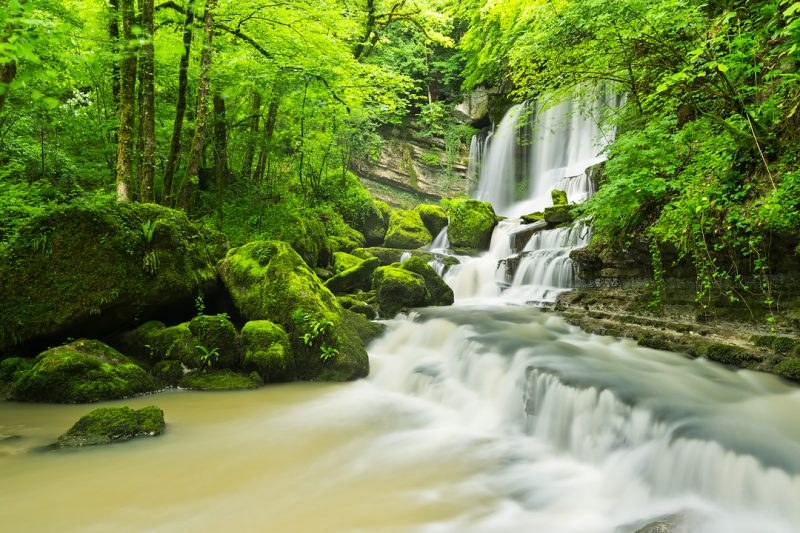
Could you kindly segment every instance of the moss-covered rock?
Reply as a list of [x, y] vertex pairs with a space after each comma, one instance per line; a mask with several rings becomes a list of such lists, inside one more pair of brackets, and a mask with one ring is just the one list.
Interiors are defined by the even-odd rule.
[[0, 352], [32, 340], [81, 335], [101, 336], [165, 306], [185, 303], [189, 308], [198, 292], [211, 293], [216, 287], [215, 263], [204, 238], [183, 212], [149, 204], [108, 202], [90, 205], [83, 203], [57, 206], [28, 221], [15, 237], [0, 246], [0, 298], [3, 308], [0, 318]]
[[356, 248], [360, 248], [365, 246], [366, 242], [364, 235], [358, 231], [345, 225], [341, 225], [338, 228], [338, 233], [329, 237], [332, 249], [334, 253], [343, 251], [348, 252]]
[[497, 218], [492, 207], [489, 203], [471, 199], [451, 200], [448, 209], [450, 223], [448, 227], [448, 238], [452, 246], [471, 248], [482, 250], [488, 249], [493, 231], [497, 223]]
[[362, 226], [357, 228], [365, 236], [366, 245], [371, 246], [381, 245], [384, 241], [392, 210], [385, 202], [379, 201], [373, 201], [372, 207], [365, 217]]
[[800, 382], [800, 358], [787, 358], [777, 364], [774, 370], [778, 375], [788, 379]]
[[209, 371], [210, 372], [197, 371], [185, 374], [178, 384], [179, 387], [186, 389], [209, 391], [243, 390], [258, 388], [261, 384], [260, 379], [257, 374], [254, 376], [248, 376], [240, 374], [228, 369]]
[[431, 298], [425, 285], [425, 281], [420, 275], [402, 268], [391, 266], [378, 267], [373, 276], [372, 286], [376, 293], [380, 312], [383, 317], [391, 317], [402, 310], [414, 307], [426, 306]]
[[102, 342], [94, 340], [81, 339], [71, 343], [45, 351], [36, 358], [35, 363], [30, 369], [19, 374], [10, 389], [8, 398], [23, 401], [69, 403], [81, 403], [122, 398], [153, 391], [160, 389], [163, 385], [128, 358]]
[[157, 378], [165, 382], [171, 386], [176, 386], [184, 374], [184, 368], [181, 362], [176, 360], [164, 360], [156, 363], [152, 370], [152, 374]]
[[574, 218], [571, 212], [571, 206], [567, 205], [556, 205], [551, 207], [545, 208], [544, 215], [544, 219], [548, 224], [548, 226], [557, 226], [559, 225], [573, 222]]
[[136, 410], [126, 407], [102, 407], [92, 411], [77, 421], [64, 435], [60, 436], [55, 447], [75, 447], [123, 442], [134, 438], [156, 436], [162, 434], [165, 428], [164, 414], [162, 410], [154, 406], [149, 406]]
[[354, 311], [346, 310], [344, 313], [348, 320], [350, 326], [357, 334], [365, 346], [382, 335], [386, 331], [387, 327], [385, 324], [374, 322], [363, 315]]
[[555, 189], [551, 190], [551, 195], [552, 201], [554, 206], [566, 205], [568, 204], [568, 200], [566, 191]]
[[448, 223], [448, 219], [447, 214], [443, 208], [439, 206], [427, 204], [422, 204], [417, 206], [414, 210], [419, 215], [425, 226], [434, 238], [440, 233], [442, 229], [446, 227]]
[[240, 366], [241, 358], [241, 350], [238, 336], [236, 330], [227, 315], [202, 315], [192, 318], [188, 325], [191, 332], [196, 342], [196, 346], [201, 346], [210, 351], [216, 350], [218, 354], [212, 366], [216, 368], [236, 368]]
[[341, 252], [334, 252], [334, 275], [343, 272], [360, 264], [365, 258], [356, 257], [356, 256], [349, 253]]
[[374, 293], [370, 292], [368, 293], [363, 293], [338, 296], [337, 299], [343, 308], [352, 312], [362, 315], [370, 320], [377, 318], [377, 309], [362, 296], [365, 295], [370, 295], [374, 296]]
[[339, 295], [351, 293], [361, 290], [362, 291], [369, 290], [371, 286], [372, 275], [376, 269], [380, 266], [380, 262], [378, 258], [371, 258], [362, 261], [355, 266], [336, 275], [324, 283], [325, 287], [335, 294]]
[[387, 266], [402, 261], [404, 257], [418, 257], [425, 261], [442, 260], [449, 266], [458, 265], [458, 260], [454, 257], [445, 255], [432, 253], [424, 250], [407, 250], [396, 248], [372, 247], [370, 248], [354, 250], [353, 254], [363, 258], [377, 257], [380, 261], [380, 266]]
[[323, 224], [318, 218], [295, 215], [288, 218], [281, 229], [282, 230], [278, 236], [279, 240], [286, 242], [296, 251], [311, 268], [319, 266], [324, 267], [331, 263], [333, 251]]
[[544, 213], [542, 212], [535, 212], [522, 216], [521, 218], [524, 223], [529, 224], [545, 220]]
[[430, 296], [428, 305], [439, 306], [444, 306], [453, 304], [454, 300], [454, 294], [452, 290], [427, 262], [418, 257], [412, 257], [402, 264], [401, 268], [419, 275], [424, 279], [425, 285]]
[[165, 350], [160, 347], [159, 337], [166, 327], [164, 323], [159, 321], [149, 321], [142, 324], [135, 329], [122, 334], [114, 343], [115, 347], [124, 353], [132, 357], [152, 362], [156, 362], [165, 358], [164, 355]]
[[419, 248], [432, 242], [432, 237], [430, 233], [423, 223], [418, 213], [414, 211], [407, 211], [399, 210], [392, 213], [384, 242], [384, 246], [389, 248], [412, 249]]
[[[363, 345], [348, 338], [348, 332], [343, 328], [342, 309], [332, 293], [327, 289], [289, 245], [279, 241], [257, 241], [230, 251], [220, 266], [221, 277], [240, 313], [248, 320], [270, 320], [282, 326], [289, 336], [296, 363], [297, 375], [300, 379], [319, 379], [322, 375], [335, 376], [339, 379], [355, 379], [368, 374], [368, 358]], [[310, 334], [314, 324], [330, 323], [325, 333], [317, 336], [309, 345], [303, 335]], [[320, 354], [323, 347], [339, 351], [334, 358], [323, 359]]]
[[244, 357], [244, 367], [249, 370], [256, 371], [265, 383], [292, 381], [295, 377], [295, 363], [288, 336], [281, 326], [266, 320], [248, 321], [242, 329], [241, 335]]
[[29, 370], [35, 363], [34, 359], [30, 358], [11, 357], [0, 361], [0, 384], [12, 382], [18, 379], [21, 374]]

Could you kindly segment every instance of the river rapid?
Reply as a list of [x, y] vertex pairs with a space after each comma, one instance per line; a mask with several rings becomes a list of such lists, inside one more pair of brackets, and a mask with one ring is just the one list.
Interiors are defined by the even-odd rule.
[[168, 428], [164, 436], [111, 446], [74, 450], [41, 450], [93, 406], [0, 403], [0, 434], [21, 436], [0, 441], [0, 522], [4, 531], [223, 531], [360, 532], [627, 532], [664, 517], [680, 523], [680, 532], [783, 533], [800, 531], [800, 391], [770, 375], [726, 369], [715, 363], [635, 346], [632, 342], [587, 334], [565, 323], [558, 315], [534, 308], [487, 304], [428, 309], [389, 322], [389, 331], [370, 346], [372, 370], [368, 379], [346, 384], [292, 384], [232, 393], [167, 392], [103, 405], [157, 405], [165, 411]]

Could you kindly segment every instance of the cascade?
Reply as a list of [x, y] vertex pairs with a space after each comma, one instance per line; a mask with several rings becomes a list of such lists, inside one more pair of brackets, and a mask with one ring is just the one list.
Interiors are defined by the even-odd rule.
[[[546, 305], [552, 303], [558, 294], [575, 286], [574, 266], [568, 255], [571, 250], [589, 244], [590, 229], [579, 223], [570, 228], [542, 229], [540, 225], [525, 224], [517, 217], [544, 209], [552, 204], [551, 191], [555, 189], [566, 191], [569, 203], [582, 203], [594, 193], [593, 167], [604, 160], [603, 148], [613, 139], [614, 130], [604, 124], [609, 107], [619, 105], [621, 100], [604, 91], [585, 106], [576, 95], [554, 106], [524, 103], [513, 106], [483, 144], [476, 136], [471, 143], [470, 174], [480, 176], [474, 198], [490, 202], [498, 214], [508, 217], [495, 229], [489, 251], [481, 257], [472, 259], [460, 258], [462, 263], [446, 272], [445, 279], [453, 289], [458, 302], [501, 298], [508, 302]], [[529, 236], [527, 244], [517, 249], [509, 244]]]

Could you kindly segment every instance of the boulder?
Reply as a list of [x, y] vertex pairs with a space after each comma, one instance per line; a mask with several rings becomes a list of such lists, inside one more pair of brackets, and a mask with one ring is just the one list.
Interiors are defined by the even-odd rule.
[[443, 261], [446, 265], [451, 266], [458, 264], [458, 260], [451, 256], [433, 253], [423, 250], [407, 250], [396, 248], [373, 247], [364, 249], [357, 249], [353, 251], [353, 255], [364, 258], [377, 257], [380, 261], [380, 266], [385, 266], [402, 261], [404, 257], [418, 257], [427, 262], [435, 260]]
[[161, 383], [128, 358], [102, 342], [94, 340], [80, 339], [69, 344], [50, 349], [39, 355], [31, 368], [18, 374], [9, 391], [9, 399], [24, 401], [66, 403], [85, 403], [122, 398], [155, 391], [163, 387]]
[[81, 418], [64, 434], [60, 436], [55, 446], [60, 448], [67, 447], [76, 447], [123, 442], [134, 438], [156, 436], [162, 434], [165, 428], [164, 414], [162, 410], [154, 406], [149, 406], [136, 410], [126, 407], [104, 407], [96, 409]]
[[434, 238], [447, 226], [448, 222], [447, 214], [443, 208], [439, 206], [427, 204], [422, 204], [417, 206], [414, 210], [419, 215], [425, 226]]
[[335, 294], [339, 295], [351, 293], [361, 290], [362, 291], [369, 290], [371, 286], [372, 275], [376, 269], [380, 266], [380, 262], [378, 258], [371, 258], [362, 261], [355, 266], [336, 275], [324, 283], [325, 287]]
[[375, 300], [374, 292], [369, 292], [337, 296], [337, 299], [343, 308], [352, 312], [362, 315], [370, 320], [377, 318], [377, 311], [375, 307], [371, 302]]
[[430, 297], [423, 278], [417, 274], [399, 267], [389, 266], [378, 267], [373, 276], [372, 286], [376, 293], [380, 312], [383, 317], [390, 318], [402, 310], [415, 307], [425, 306], [429, 302]]
[[253, 373], [249, 376], [239, 374], [229, 369], [225, 369], [206, 372], [202, 371], [197, 371], [185, 374], [178, 384], [180, 388], [196, 390], [211, 391], [221, 391], [254, 389], [260, 387], [263, 383], [257, 373]]
[[365, 246], [366, 242], [364, 235], [358, 231], [343, 224], [342, 223], [338, 229], [338, 233], [330, 236], [329, 239], [333, 252], [349, 252], [356, 248], [359, 248]]
[[31, 218], [9, 241], [0, 244], [0, 298], [3, 308], [0, 318], [0, 351], [8, 351], [16, 345], [49, 342], [70, 336], [103, 336], [167, 306], [183, 305], [190, 309], [196, 294], [213, 292], [216, 288], [216, 260], [208, 250], [217, 250], [217, 245], [209, 246], [198, 229], [191, 224], [183, 212], [151, 204], [109, 202], [60, 205]]
[[417, 257], [412, 257], [402, 264], [401, 268], [417, 274], [423, 278], [425, 285], [430, 297], [427, 305], [440, 306], [452, 305], [454, 301], [454, 294], [452, 290], [427, 262]]
[[210, 360], [202, 361], [203, 366], [217, 368], [239, 368], [241, 360], [241, 349], [236, 329], [226, 315], [200, 315], [193, 318], [188, 324], [189, 329], [195, 341], [195, 348], [201, 355], [216, 351], [216, 355]]
[[558, 205], [546, 208], [545, 207], [544, 218], [550, 228], [551, 227], [573, 222], [574, 218], [571, 213], [571, 206], [567, 205]]
[[448, 228], [448, 239], [453, 247], [462, 247], [483, 250], [488, 249], [493, 231], [497, 223], [497, 218], [492, 207], [489, 203], [471, 199], [457, 199], [450, 202], [448, 211], [450, 222]]
[[392, 213], [384, 242], [384, 247], [406, 249], [408, 250], [422, 247], [432, 242], [432, 237], [430, 233], [423, 223], [419, 215], [414, 211], [409, 211], [399, 210]]
[[373, 201], [371, 208], [365, 217], [362, 226], [355, 228], [361, 231], [365, 238], [366, 245], [371, 246], [381, 245], [384, 241], [385, 236], [387, 231], [392, 210], [385, 202], [379, 201]]
[[174, 360], [163, 360], [155, 364], [151, 372], [155, 377], [174, 387], [178, 385], [178, 383], [184, 374], [184, 367], [180, 361]]
[[551, 198], [554, 206], [568, 205], [568, 200], [566, 191], [555, 189], [551, 190]]
[[324, 224], [314, 216], [293, 215], [286, 220], [277, 238], [290, 244], [310, 267], [325, 267], [331, 262], [333, 250], [326, 234]]
[[351, 339], [351, 332], [342, 316], [342, 309], [334, 296], [288, 244], [278, 241], [257, 241], [229, 251], [219, 268], [223, 282], [239, 312], [246, 320], [269, 320], [281, 325], [289, 335], [291, 347], [294, 354], [298, 378], [344, 381], [366, 376], [368, 372], [368, 357], [359, 338]]
[[334, 252], [334, 275], [338, 274], [356, 266], [367, 257], [358, 257], [349, 253], [341, 252]]
[[244, 357], [244, 368], [257, 372], [265, 383], [292, 381], [295, 377], [295, 363], [288, 336], [281, 326], [266, 320], [248, 321], [243, 327], [241, 334]]

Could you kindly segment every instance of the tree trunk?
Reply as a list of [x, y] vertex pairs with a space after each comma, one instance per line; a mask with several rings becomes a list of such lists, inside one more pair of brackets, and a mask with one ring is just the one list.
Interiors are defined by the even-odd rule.
[[133, 41], [132, 25], [134, 17], [134, 0], [120, 0], [120, 9], [122, 21], [124, 45], [120, 71], [119, 120], [119, 126], [117, 148], [116, 182], [117, 200], [121, 202], [131, 201], [132, 195], [132, 172], [134, 137], [136, 65], [135, 45]]
[[376, 22], [376, 15], [375, 0], [367, 0], [367, 17], [362, 38], [355, 48], [353, 53], [355, 60], [360, 60], [364, 54], [370, 41], [374, 31]]
[[226, 114], [225, 102], [221, 95], [215, 94], [213, 97], [214, 121], [214, 155], [215, 177], [219, 186], [223, 189], [228, 186], [230, 177], [227, 154], [227, 140], [228, 136]]
[[144, 32], [145, 41], [142, 46], [141, 61], [141, 72], [143, 104], [140, 114], [142, 125], [140, 129], [143, 135], [143, 146], [140, 189], [140, 202], [154, 203], [155, 145], [155, 119], [154, 80], [155, 75], [154, 58], [154, 26], [153, 22], [154, 10], [154, 0], [139, 0], [143, 3], [142, 16], [142, 28]]
[[210, 72], [213, 48], [214, 13], [217, 0], [207, 0], [204, 18], [204, 45], [201, 55], [200, 72], [198, 88], [198, 97], [196, 125], [187, 161], [187, 165], [179, 195], [179, 206], [187, 210], [190, 205], [191, 195], [194, 185], [197, 181], [202, 156], [205, 144], [205, 136], [208, 119], [208, 97], [210, 82]]
[[186, 107], [188, 87], [188, 67], [193, 36], [194, 16], [194, 1], [190, 0], [187, 7], [183, 36], [184, 51], [180, 60], [179, 69], [178, 91], [176, 107], [176, 112], [169, 154], [167, 160], [163, 182], [162, 205], [171, 206], [172, 192], [172, 184], [180, 150], [182, 128]]
[[[118, 46], [120, 34], [119, 21], [119, 0], [109, 0], [109, 4], [111, 11], [109, 19], [108, 30], [109, 36], [113, 46]], [[115, 113], [118, 112], [120, 84], [120, 67], [118, 63], [114, 62], [111, 67], [112, 89], [112, 97]]]
[[253, 96], [251, 114], [252, 114], [250, 130], [250, 139], [247, 148], [241, 171], [242, 177], [247, 180], [251, 177], [253, 161], [254, 160], [259, 128], [262, 98], [260, 93], [254, 91]]

